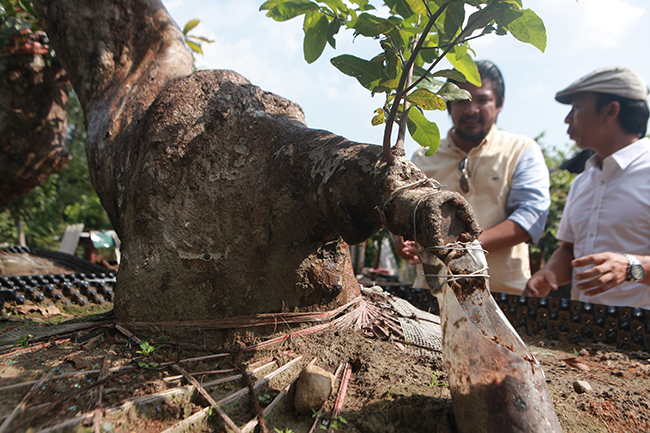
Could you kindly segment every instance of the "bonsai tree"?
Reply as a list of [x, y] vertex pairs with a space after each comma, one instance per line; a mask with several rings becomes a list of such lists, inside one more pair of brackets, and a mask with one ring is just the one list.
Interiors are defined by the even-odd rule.
[[34, 0], [37, 14], [72, 82], [86, 115], [88, 160], [94, 186], [123, 244], [114, 309], [119, 321], [140, 322], [169, 322], [216, 319], [264, 312], [326, 310], [345, 304], [360, 293], [350, 262], [347, 245], [361, 242], [385, 225], [391, 232], [430, 246], [475, 239], [481, 231], [462, 196], [441, 189], [403, 156], [403, 150], [352, 142], [331, 132], [307, 128], [301, 107], [277, 95], [263, 91], [235, 72], [223, 70], [192, 72], [192, 56], [183, 43], [182, 33], [158, 0]]

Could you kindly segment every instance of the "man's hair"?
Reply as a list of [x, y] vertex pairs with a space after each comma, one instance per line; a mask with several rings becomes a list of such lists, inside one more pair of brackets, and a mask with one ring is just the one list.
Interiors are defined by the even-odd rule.
[[629, 134], [636, 134], [639, 138], [643, 138], [646, 134], [648, 122], [650, 115], [650, 111], [646, 100], [635, 100], [623, 97], [605, 93], [597, 93], [596, 110], [599, 113], [603, 107], [615, 101], [619, 102], [620, 106], [620, 110], [617, 118], [620, 125], [625, 132]]
[[475, 62], [482, 81], [488, 80], [492, 83], [492, 87], [496, 97], [496, 103], [497, 109], [503, 105], [505, 92], [505, 84], [501, 72], [495, 64], [487, 60], [482, 60]]
[[[493, 91], [494, 91], [496, 99], [496, 105], [498, 109], [503, 105], [505, 92], [505, 84], [501, 72], [495, 64], [487, 60], [480, 60], [475, 63], [482, 81], [483, 82], [487, 80], [491, 82]], [[447, 80], [455, 84], [459, 84], [459, 82], [452, 79]], [[447, 110], [450, 111], [450, 102], [447, 102]]]

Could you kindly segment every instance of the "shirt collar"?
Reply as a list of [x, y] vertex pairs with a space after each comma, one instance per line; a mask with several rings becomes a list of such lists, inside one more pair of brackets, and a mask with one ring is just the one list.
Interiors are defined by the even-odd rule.
[[[626, 169], [632, 162], [645, 153], [650, 151], [650, 141], [647, 137], [636, 141], [605, 158], [602, 164], [604, 166], [610, 164], [606, 161], [612, 160], [620, 169]], [[585, 168], [600, 168], [598, 164], [597, 155], [595, 154], [587, 160]]]

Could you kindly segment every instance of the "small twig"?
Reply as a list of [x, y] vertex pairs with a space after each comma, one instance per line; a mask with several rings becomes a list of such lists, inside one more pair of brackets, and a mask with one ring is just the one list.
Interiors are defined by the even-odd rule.
[[268, 433], [268, 431], [261, 407], [257, 398], [253, 384], [250, 378], [250, 374], [247, 372], [246, 367], [241, 361], [242, 352], [241, 351], [235, 355], [235, 365], [240, 369], [248, 387], [251, 401], [255, 410], [256, 416], [262, 433]]
[[[302, 359], [302, 356], [298, 356], [291, 361], [260, 379], [254, 383], [253, 388], [256, 389], [260, 386], [267, 382], [277, 375], [283, 372], [295, 364]], [[229, 403], [236, 400], [241, 397], [247, 394], [249, 391], [248, 387], [245, 387], [225, 397], [216, 403], [221, 405]]]
[[214, 399], [197, 380], [192, 377], [188, 372], [178, 365], [175, 364], [171, 366], [184, 376], [188, 382], [192, 384], [199, 392], [217, 412], [222, 418], [227, 425], [236, 433], [241, 433], [240, 429], [237, 426], [227, 414], [223, 410]]
[[[266, 417], [279, 403], [284, 396], [288, 393], [292, 385], [296, 382], [300, 375], [297, 375], [273, 400], [262, 412], [261, 415], [262, 417]], [[241, 429], [241, 433], [248, 433], [254, 429], [259, 423], [258, 417], [256, 417], [250, 421]], [[318, 358], [316, 357], [307, 365], [312, 365], [316, 362]]]
[[[324, 412], [329, 401], [329, 399], [324, 402], [319, 410], [316, 415], [314, 421], [311, 428], [308, 433], [313, 433], [321, 417]], [[334, 382], [335, 384], [338, 379], [338, 377], [343, 367], [343, 363], [340, 363], [335, 373], [334, 378]]]
[[[238, 374], [236, 375], [230, 376], [223, 378], [217, 379], [203, 384], [204, 387], [209, 388], [213, 387], [220, 384], [233, 381], [238, 380], [243, 378], [243, 374]], [[276, 363], [276, 361], [272, 361], [270, 362], [250, 371], [251, 375], [257, 372], [267, 368], [272, 365]]]
[[[98, 386], [98, 394], [96, 407], [95, 412], [93, 416], [93, 427], [95, 433], [101, 433], [101, 426], [100, 424], [102, 416], [102, 398], [104, 387], [103, 383]], [[107, 377], [110, 364], [110, 355], [114, 349], [114, 344], [109, 349], [104, 358], [103, 364], [99, 375], [98, 380], [103, 380]]]
[[[97, 374], [102, 371], [96, 369], [94, 370], [90, 370], [66, 373], [54, 376], [53, 379], [57, 379], [70, 377], [87, 375], [92, 374]], [[30, 381], [1, 387], [0, 392], [26, 387], [37, 382], [35, 381]], [[112, 373], [117, 372], [123, 370], [130, 370], [136, 367], [131, 365], [127, 365], [125, 366], [117, 367], [113, 367], [108, 370]]]
[[[332, 420], [336, 420], [339, 416], [341, 412], [346, 395], [350, 378], [352, 371], [351, 364], [347, 363], [344, 371], [339, 390], [333, 411], [332, 416]], [[331, 421], [328, 433], [332, 433], [334, 430], [333, 424]]]
[[44, 374], [39, 381], [35, 383], [33, 387], [30, 390], [24, 397], [20, 403], [19, 403], [5, 420], [1, 426], [0, 424], [0, 433], [4, 433], [15, 417], [21, 412], [25, 409], [27, 402], [36, 391], [41, 387], [43, 383], [47, 382], [53, 375], [54, 371], [51, 371]]
[[11, 356], [18, 355], [25, 353], [30, 353], [41, 349], [51, 344], [59, 344], [69, 342], [71, 338], [67, 338], [59, 340], [53, 342], [49, 342], [43, 343], [25, 348], [20, 348], [16, 350], [2, 354], [1, 353], [0, 358], [3, 358]]

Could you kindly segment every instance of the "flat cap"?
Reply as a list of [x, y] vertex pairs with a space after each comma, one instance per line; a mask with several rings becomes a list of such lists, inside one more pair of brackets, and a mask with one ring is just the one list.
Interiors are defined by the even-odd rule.
[[648, 88], [644, 80], [634, 71], [628, 68], [612, 67], [604, 67], [596, 70], [572, 83], [566, 88], [556, 93], [555, 98], [558, 102], [565, 104], [570, 104], [573, 94], [579, 92], [594, 92], [610, 94], [635, 100], [646, 100], [648, 96]]

